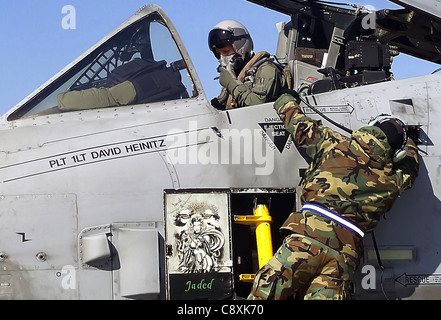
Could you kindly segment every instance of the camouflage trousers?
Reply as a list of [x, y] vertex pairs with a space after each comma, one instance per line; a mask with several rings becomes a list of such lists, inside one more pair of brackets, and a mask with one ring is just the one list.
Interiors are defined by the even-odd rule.
[[349, 285], [353, 278], [354, 273], [357, 267], [356, 263], [351, 257], [341, 253], [315, 240], [308, 237], [296, 234], [291, 234], [285, 238], [284, 242], [275, 254], [266, 265], [261, 268], [256, 275], [251, 293], [247, 299], [254, 300], [280, 300], [289, 298], [291, 296], [294, 298], [302, 298], [308, 300], [336, 299], [341, 300], [349, 298]]

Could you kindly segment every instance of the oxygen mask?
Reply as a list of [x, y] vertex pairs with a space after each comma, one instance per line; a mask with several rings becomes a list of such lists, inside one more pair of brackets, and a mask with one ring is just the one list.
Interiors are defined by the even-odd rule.
[[221, 56], [218, 60], [220, 64], [220, 67], [223, 67], [235, 76], [240, 72], [243, 67], [243, 65], [242, 61], [240, 57], [237, 53], [236, 53], [226, 56]]
[[235, 70], [235, 65], [237, 58], [237, 54], [235, 53], [227, 56], [220, 56], [220, 58], [218, 60], [220, 64], [220, 66], [226, 69], [232, 73], [233, 74], [235, 74], [234, 68]]

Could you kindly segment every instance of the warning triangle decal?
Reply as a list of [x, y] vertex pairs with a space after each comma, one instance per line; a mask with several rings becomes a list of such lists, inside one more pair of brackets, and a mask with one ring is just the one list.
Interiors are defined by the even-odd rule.
[[260, 127], [264, 130], [266, 134], [271, 140], [279, 151], [281, 153], [282, 153], [285, 146], [289, 137], [289, 133], [286, 131], [284, 126], [282, 122], [266, 122], [264, 123], [259, 123]]

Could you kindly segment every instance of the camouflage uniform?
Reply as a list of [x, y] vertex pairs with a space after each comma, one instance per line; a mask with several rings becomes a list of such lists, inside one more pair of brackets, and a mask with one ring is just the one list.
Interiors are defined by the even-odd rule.
[[[283, 121], [287, 131], [291, 133], [297, 147], [305, 149], [306, 153], [312, 160], [306, 174], [301, 197], [302, 203], [311, 203], [337, 213], [365, 232], [371, 231], [377, 224], [381, 216], [390, 210], [397, 197], [412, 186], [418, 174], [418, 151], [414, 142], [408, 138], [406, 158], [397, 163], [393, 163], [391, 149], [385, 134], [378, 127], [372, 126], [364, 127], [353, 132], [350, 138], [322, 126], [320, 121], [313, 120], [304, 114], [292, 96], [284, 94], [275, 102], [274, 107]], [[292, 213], [281, 227], [291, 233], [271, 260], [257, 273], [249, 299], [282, 299], [292, 295], [302, 295], [306, 299], [342, 299], [347, 297], [347, 288], [360, 261], [363, 251], [362, 237], [339, 224], [310, 210], [305, 209]]]

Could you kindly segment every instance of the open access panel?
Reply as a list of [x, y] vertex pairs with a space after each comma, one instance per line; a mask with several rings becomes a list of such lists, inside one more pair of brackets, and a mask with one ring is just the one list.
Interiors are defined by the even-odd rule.
[[238, 224], [235, 221], [238, 216], [248, 216], [253, 215], [253, 208], [258, 204], [262, 203], [268, 206], [271, 216], [271, 235], [273, 250], [277, 249], [281, 243], [282, 237], [279, 232], [279, 228], [289, 214], [295, 209], [296, 199], [296, 193], [294, 189], [198, 189], [164, 190], [166, 277], [167, 287], [166, 294], [168, 299], [175, 300], [187, 299], [192, 300], [200, 299], [211, 300], [246, 298], [251, 290], [252, 282], [243, 280], [242, 275], [246, 274], [253, 275], [259, 270], [255, 226]]

